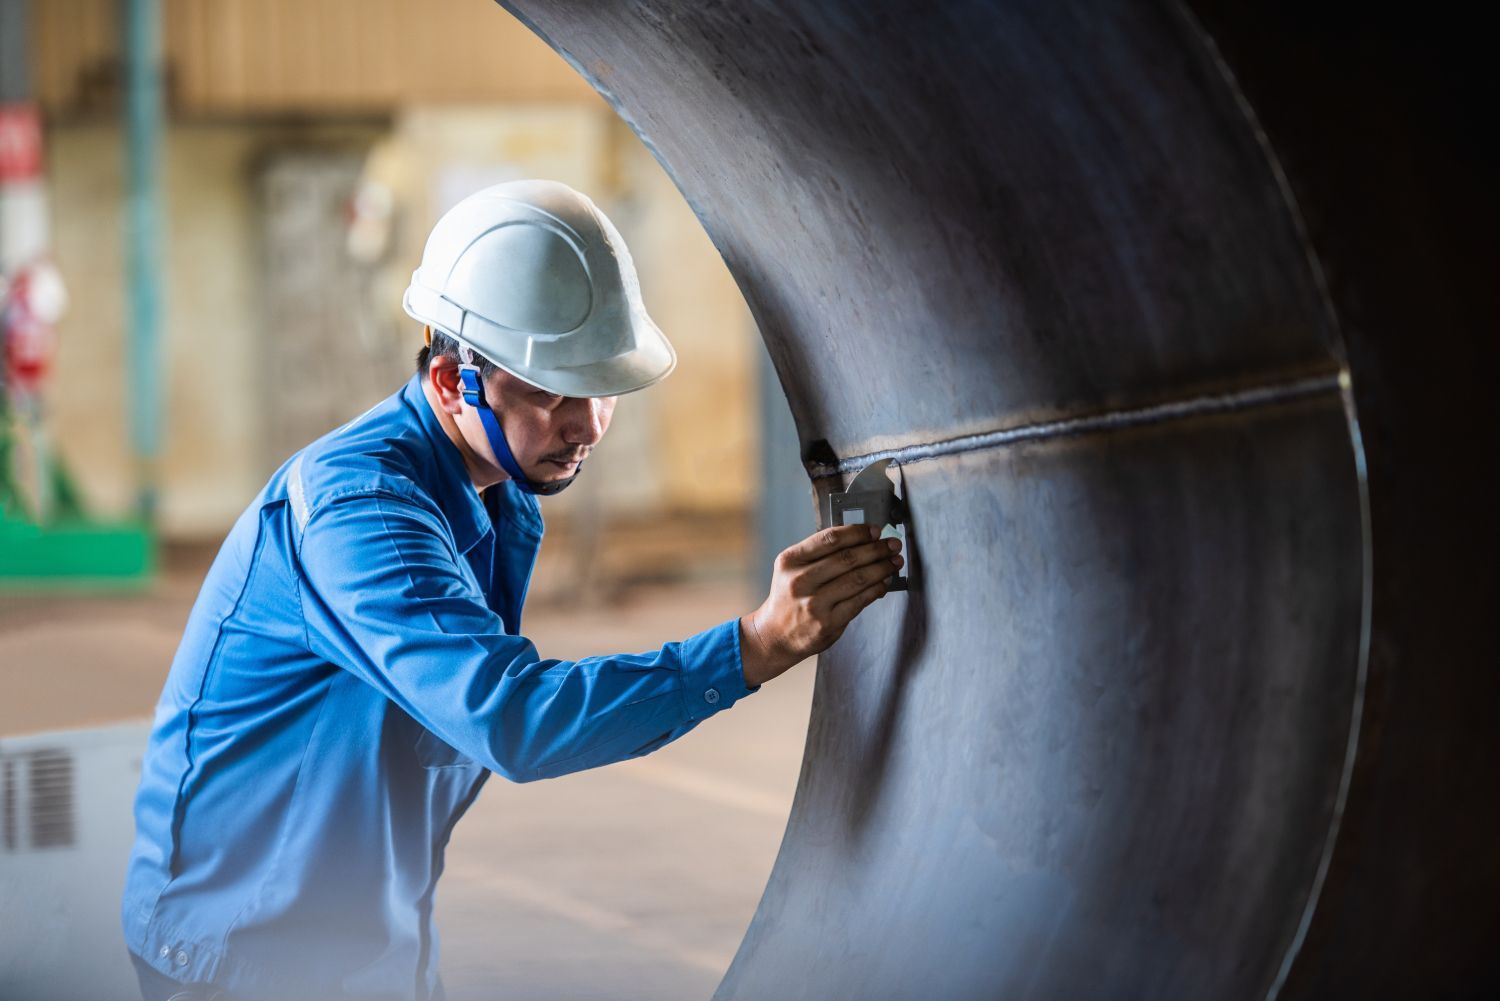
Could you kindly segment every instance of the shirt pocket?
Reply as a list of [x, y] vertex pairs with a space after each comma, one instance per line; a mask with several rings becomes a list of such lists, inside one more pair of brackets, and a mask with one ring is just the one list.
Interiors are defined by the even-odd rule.
[[426, 768], [476, 767], [478, 763], [473, 759], [465, 755], [425, 728], [419, 728], [419, 733], [415, 745], [415, 751], [419, 762]]

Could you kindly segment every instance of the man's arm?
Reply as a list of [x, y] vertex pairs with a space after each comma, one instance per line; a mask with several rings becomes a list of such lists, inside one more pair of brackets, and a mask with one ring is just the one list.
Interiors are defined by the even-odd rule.
[[842, 526], [819, 533], [780, 554], [769, 596], [757, 611], [655, 651], [566, 661], [543, 659], [529, 639], [508, 634], [449, 546], [436, 514], [418, 504], [382, 495], [340, 499], [314, 512], [305, 529], [300, 553], [309, 641], [314, 652], [373, 685], [434, 734], [496, 772], [517, 781], [554, 776], [636, 756], [662, 746], [834, 642], [856, 614], [885, 592], [885, 582], [902, 561], [888, 540], [873, 540], [866, 526]]
[[315, 511], [306, 526], [300, 551], [304, 612], [312, 651], [373, 685], [427, 729], [497, 773], [516, 781], [554, 776], [631, 757], [678, 735], [749, 693], [742, 673], [738, 622], [733, 620], [653, 652], [564, 661], [543, 659], [529, 639], [509, 634], [461, 567], [433, 510], [387, 495], [339, 499]]

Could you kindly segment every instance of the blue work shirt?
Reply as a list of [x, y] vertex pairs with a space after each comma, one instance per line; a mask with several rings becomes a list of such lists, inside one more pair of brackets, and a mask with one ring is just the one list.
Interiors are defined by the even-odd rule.
[[135, 806], [137, 832], [122, 907], [127, 946], [175, 981], [207, 981], [250, 998], [428, 999], [441, 997], [432, 915], [435, 888], [452, 829], [492, 771], [517, 782], [555, 776], [644, 754], [670, 742], [746, 695], [736, 620], [653, 652], [565, 661], [544, 659], [519, 632], [520, 614], [544, 526], [535, 499], [507, 483], [479, 495], [414, 377], [399, 393], [289, 459], [237, 521], [206, 576], [158, 704]]

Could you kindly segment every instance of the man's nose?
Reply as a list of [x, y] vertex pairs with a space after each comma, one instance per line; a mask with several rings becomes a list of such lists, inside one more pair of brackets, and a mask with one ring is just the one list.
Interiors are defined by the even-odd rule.
[[563, 437], [569, 444], [593, 446], [602, 438], [606, 425], [604, 401], [596, 398], [577, 398], [568, 423], [564, 428]]

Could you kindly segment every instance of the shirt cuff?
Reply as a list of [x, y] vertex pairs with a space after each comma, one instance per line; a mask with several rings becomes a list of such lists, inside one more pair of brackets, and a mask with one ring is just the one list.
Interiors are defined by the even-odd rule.
[[744, 680], [740, 641], [739, 620], [735, 618], [689, 638], [680, 644], [680, 652], [684, 709], [688, 719], [696, 721], [728, 708], [742, 698], [759, 690], [760, 686], [747, 689]]

